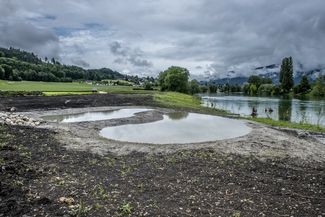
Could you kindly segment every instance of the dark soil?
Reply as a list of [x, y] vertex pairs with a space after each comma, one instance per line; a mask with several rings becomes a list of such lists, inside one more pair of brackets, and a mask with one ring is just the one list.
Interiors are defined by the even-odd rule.
[[[279, 159], [260, 161], [253, 157], [245, 157], [234, 155], [222, 155], [208, 149], [183, 151], [167, 155], [135, 153], [125, 156], [117, 156], [110, 154], [102, 157], [85, 152], [66, 150], [54, 138], [55, 133], [49, 130], [25, 127], [0, 125], [0, 216], [138, 216], [279, 216], [325, 216], [325, 179], [324, 164], [297, 162], [299, 159]], [[74, 202], [68, 203], [59, 202], [60, 197], [74, 198]]]
[[154, 104], [152, 95], [140, 94], [90, 94], [88, 95], [77, 95], [55, 96], [29, 96], [7, 97], [0, 97], [0, 111], [10, 110], [10, 108], [15, 107], [17, 111], [28, 111], [37, 109], [41, 109], [45, 110], [49, 109], [68, 108], [94, 107], [105, 106], [133, 106], [152, 105]]

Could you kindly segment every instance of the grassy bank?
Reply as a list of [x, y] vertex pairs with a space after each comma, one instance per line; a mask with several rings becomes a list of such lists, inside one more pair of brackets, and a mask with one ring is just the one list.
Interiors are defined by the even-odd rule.
[[285, 121], [275, 120], [268, 118], [244, 118], [246, 119], [269, 125], [279, 127], [291, 128], [298, 129], [310, 130], [311, 131], [324, 132], [325, 134], [325, 128], [321, 126], [317, 125], [302, 123], [297, 123]]
[[213, 108], [205, 107], [202, 106], [200, 97], [181, 93], [173, 92], [158, 92], [154, 93], [154, 100], [159, 106], [164, 107], [177, 109], [181, 110], [185, 110], [194, 111], [212, 114], [219, 115], [224, 115], [231, 114], [226, 111]]
[[49, 82], [27, 81], [10, 81], [0, 80], [0, 90], [5, 91], [38, 91], [45, 92], [45, 94], [50, 95], [76, 94], [80, 94], [91, 93], [92, 89], [96, 88], [97, 91], [101, 91], [111, 93], [150, 93], [154, 91], [142, 90], [140, 89], [134, 90], [132, 86], [122, 86], [94, 85], [90, 83], [86, 83], [82, 82], [83, 83], [75, 82], [70, 83], [58, 82]]

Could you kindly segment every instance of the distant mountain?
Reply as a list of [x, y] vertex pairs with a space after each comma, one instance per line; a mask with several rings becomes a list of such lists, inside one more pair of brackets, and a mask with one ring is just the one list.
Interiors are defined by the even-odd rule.
[[[225, 78], [216, 78], [214, 75], [207, 77], [199, 79], [200, 81], [204, 82], [208, 81], [212, 83], [219, 84], [227, 84], [225, 83], [234, 84], [243, 84], [247, 81], [249, 76], [235, 76], [243, 73], [231, 71], [227, 73]], [[272, 64], [272, 65], [257, 67], [253, 70], [252, 75], [258, 75], [262, 77], [269, 78], [271, 78], [274, 84], [278, 84], [279, 80], [280, 65], [276, 64]], [[306, 71], [302, 71], [301, 69], [295, 71], [294, 74], [294, 82], [295, 84], [299, 83], [303, 75], [306, 75], [310, 81], [314, 81], [318, 78], [320, 74], [325, 74], [325, 68], [320, 68], [311, 70]]]

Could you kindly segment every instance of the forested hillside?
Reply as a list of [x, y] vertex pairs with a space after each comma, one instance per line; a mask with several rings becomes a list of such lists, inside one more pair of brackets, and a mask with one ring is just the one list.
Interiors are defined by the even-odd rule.
[[69, 82], [73, 80], [92, 80], [115, 79], [124, 79], [125, 75], [107, 68], [95, 69], [85, 69], [77, 66], [60, 64], [61, 63], [53, 58], [50, 61], [46, 58], [43, 60], [33, 53], [26, 52], [19, 49], [11, 48], [8, 49], [4, 48], [0, 48], [0, 79], [7, 80], [13, 80], [17, 81], [22, 80], [36, 81]]

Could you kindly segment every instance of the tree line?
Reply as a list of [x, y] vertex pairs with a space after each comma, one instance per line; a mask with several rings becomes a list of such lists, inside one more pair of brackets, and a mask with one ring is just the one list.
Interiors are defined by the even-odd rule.
[[62, 82], [70, 82], [74, 80], [86, 80], [99, 81], [105, 79], [125, 79], [125, 75], [107, 68], [95, 69], [89, 69], [87, 70], [81, 67], [76, 66], [72, 65], [66, 65], [62, 64], [57, 60], [53, 58], [49, 62], [46, 57], [44, 61], [35, 54], [26, 52], [19, 49], [9, 48], [10, 49], [0, 48], [0, 79], [18, 81], [22, 80], [35, 81]]
[[304, 95], [309, 94], [312, 96], [321, 97], [325, 97], [325, 76], [321, 75], [312, 85], [306, 76], [302, 76], [300, 83], [294, 86], [293, 75], [293, 62], [292, 57], [285, 57], [282, 61], [279, 77], [279, 84], [273, 84], [272, 79], [261, 76], [254, 75], [250, 76], [244, 85], [232, 84], [213, 84], [208, 82], [201, 84], [195, 80], [189, 81], [189, 71], [185, 68], [174, 66], [170, 67], [166, 70], [161, 72], [158, 77], [158, 83], [162, 91], [173, 91], [192, 94], [208, 92], [210, 93], [223, 92], [242, 92], [248, 95], [256, 96], [257, 95], [267, 96], [278, 95], [289, 95], [287, 94]]

